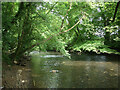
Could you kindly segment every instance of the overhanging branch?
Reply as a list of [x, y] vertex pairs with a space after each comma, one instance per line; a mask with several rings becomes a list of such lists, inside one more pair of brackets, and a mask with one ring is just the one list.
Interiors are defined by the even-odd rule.
[[59, 35], [63, 33], [67, 32], [71, 30], [77, 25], [78, 25], [85, 15], [82, 15], [84, 16], [80, 19], [79, 19], [77, 23], [75, 24], [70, 28], [62, 32], [60, 32], [56, 34], [51, 35], [50, 37], [43, 41], [39, 43], [34, 44], [31, 46], [20, 52], [20, 54], [21, 54], [27, 51], [28, 50], [32, 49], [32, 48], [41, 44], [44, 43], [49, 40], [54, 36]]

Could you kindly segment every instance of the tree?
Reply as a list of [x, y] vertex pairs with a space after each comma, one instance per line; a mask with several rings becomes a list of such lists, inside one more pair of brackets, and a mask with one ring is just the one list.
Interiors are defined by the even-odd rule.
[[29, 52], [33, 50], [52, 50], [59, 51], [66, 56], [69, 56], [68, 50], [81, 51], [79, 52], [86, 51], [100, 53], [114, 53], [118, 54], [119, 53], [115, 50], [120, 50], [119, 46], [120, 44], [120, 33], [119, 29], [120, 25], [119, 22], [120, 22], [119, 18], [120, 16], [118, 8], [120, 6], [119, 3], [107, 2], [103, 3], [99, 3], [77, 2], [41, 2], [37, 3], [29, 2], [19, 2], [9, 3], [6, 2], [2, 3], [3, 8], [2, 9], [2, 22], [3, 30], [2, 28], [3, 40], [3, 58], [12, 60], [18, 60], [27, 52]]

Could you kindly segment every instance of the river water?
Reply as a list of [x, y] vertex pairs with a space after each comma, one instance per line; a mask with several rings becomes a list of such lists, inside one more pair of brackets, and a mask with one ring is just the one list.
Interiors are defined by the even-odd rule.
[[56, 52], [43, 52], [39, 53], [33, 53], [32, 56], [31, 66], [32, 70], [32, 74], [33, 84], [35, 88], [117, 88], [118, 86], [118, 75], [119, 77], [118, 68], [118, 64], [119, 56], [111, 55], [103, 55], [91, 54], [87, 53], [87, 54], [84, 53], [80, 55], [75, 54], [71, 54], [71, 59], [68, 59], [68, 58], [61, 55], [60, 53]]

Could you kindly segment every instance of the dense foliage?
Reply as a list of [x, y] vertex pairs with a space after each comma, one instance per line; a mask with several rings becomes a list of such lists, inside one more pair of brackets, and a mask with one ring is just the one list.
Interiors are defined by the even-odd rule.
[[2, 4], [2, 27], [3, 43], [2, 41], [3, 46], [2, 51], [4, 60], [18, 60], [25, 54], [30, 52], [34, 50], [46, 51], [47, 50], [54, 50], [59, 51], [66, 56], [69, 56], [68, 50], [73, 51], [80, 51], [80, 52], [84, 51], [95, 52], [99, 54], [102, 53], [110, 53], [119, 54], [120, 48], [120, 7], [119, 2], [102, 2], [100, 3], [84, 2], [39, 2], [33, 3], [35, 2], [5, 2], [3, 3]]

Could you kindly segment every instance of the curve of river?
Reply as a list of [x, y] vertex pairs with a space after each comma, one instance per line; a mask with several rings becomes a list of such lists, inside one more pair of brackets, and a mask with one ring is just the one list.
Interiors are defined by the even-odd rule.
[[55, 52], [45, 52], [38, 53], [36, 52], [32, 53], [32, 62], [31, 60], [32, 75], [33, 83], [35, 88], [117, 88], [118, 86], [118, 76], [120, 75], [118, 72], [118, 60], [120, 57], [118, 56], [113, 55], [109, 55], [85, 54], [85, 53], [81, 55], [73, 54], [71, 54], [71, 59], [67, 59], [69, 58], [63, 56], [59, 53]]

